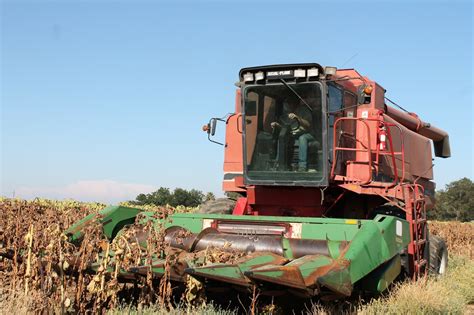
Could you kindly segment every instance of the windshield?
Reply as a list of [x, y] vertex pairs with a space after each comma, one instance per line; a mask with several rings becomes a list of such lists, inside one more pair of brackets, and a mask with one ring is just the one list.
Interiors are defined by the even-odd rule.
[[300, 83], [287, 86], [280, 84], [257, 86], [250, 86], [245, 89], [244, 95], [245, 117], [245, 139], [247, 176], [250, 180], [281, 181], [321, 181], [323, 177], [322, 144], [322, 112], [321, 89], [319, 84], [311, 83]]

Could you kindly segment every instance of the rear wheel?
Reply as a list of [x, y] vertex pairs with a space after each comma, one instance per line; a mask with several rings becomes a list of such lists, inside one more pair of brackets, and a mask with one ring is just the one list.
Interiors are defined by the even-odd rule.
[[441, 275], [445, 274], [447, 268], [448, 262], [448, 253], [447, 246], [444, 240], [437, 236], [433, 235], [429, 235], [429, 273], [436, 275]]
[[236, 201], [228, 198], [219, 198], [214, 200], [210, 200], [202, 204], [199, 211], [200, 213], [213, 214], [232, 214], [234, 208], [236, 203]]

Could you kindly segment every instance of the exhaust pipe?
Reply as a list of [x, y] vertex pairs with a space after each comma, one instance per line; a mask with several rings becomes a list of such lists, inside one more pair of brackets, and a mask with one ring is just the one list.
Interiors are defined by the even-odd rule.
[[451, 156], [450, 148], [449, 137], [448, 133], [443, 130], [436, 127], [419, 119], [417, 115], [412, 113], [406, 113], [398, 110], [392, 107], [386, 105], [386, 114], [393, 119], [407, 128], [420, 134], [432, 140], [434, 144], [435, 156], [440, 157], [447, 158]]

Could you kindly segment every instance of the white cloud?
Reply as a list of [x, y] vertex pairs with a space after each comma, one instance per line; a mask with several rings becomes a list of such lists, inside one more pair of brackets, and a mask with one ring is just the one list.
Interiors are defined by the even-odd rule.
[[65, 186], [49, 187], [19, 187], [15, 193], [16, 197], [30, 199], [37, 197], [55, 199], [73, 199], [81, 201], [94, 201], [106, 203], [117, 203], [121, 201], [132, 200], [140, 193], [148, 193], [157, 189], [156, 187], [149, 185], [119, 182], [111, 180], [82, 180]]

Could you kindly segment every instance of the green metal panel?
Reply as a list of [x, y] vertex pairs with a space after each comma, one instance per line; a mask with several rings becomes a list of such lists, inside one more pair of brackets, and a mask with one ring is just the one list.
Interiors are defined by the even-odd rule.
[[200, 277], [217, 280], [222, 282], [226, 282], [243, 286], [248, 286], [251, 282], [244, 274], [249, 271], [263, 265], [274, 264], [282, 264], [288, 261], [280, 256], [270, 253], [259, 253], [257, 254], [252, 254], [240, 261], [239, 263], [231, 265], [223, 264], [217, 264], [194, 268], [186, 271], [195, 277]]
[[82, 229], [95, 220], [99, 219], [103, 226], [104, 234], [111, 240], [119, 230], [126, 224], [132, 224], [135, 220], [135, 218], [142, 210], [134, 208], [119, 206], [108, 206], [100, 211], [96, 214], [92, 214], [87, 216], [70, 227], [65, 233], [70, 236], [70, 240], [74, 242], [82, 237]]
[[315, 255], [313, 256], [305, 256], [301, 258], [292, 261], [291, 263], [287, 264], [287, 266], [296, 266], [300, 269], [301, 275], [305, 278], [309, 277], [311, 273], [315, 271], [317, 269], [323, 266], [329, 265], [332, 261], [332, 259], [326, 256], [319, 255]]
[[135, 218], [142, 210], [134, 208], [119, 206], [115, 207], [110, 207], [105, 213], [101, 213], [103, 216], [102, 220], [104, 228], [104, 234], [110, 239], [112, 239], [118, 231], [124, 226], [128, 224], [134, 224]]
[[[302, 225], [301, 232], [301, 238], [306, 239], [315, 239], [339, 241], [350, 241], [358, 231], [363, 224], [371, 220], [354, 220], [327, 218], [293, 217], [269, 216], [240, 216], [230, 215], [208, 214], [172, 214], [165, 222], [165, 227], [176, 226], [184, 227], [194, 233], [198, 233], [202, 230], [203, 224], [203, 219], [240, 222], [279, 223], [296, 223]], [[147, 216], [151, 219], [152, 213], [143, 212], [143, 216]], [[359, 224], [354, 224], [355, 221]]]
[[[295, 217], [273, 216], [253, 216], [235, 215], [213, 214], [186, 213], [185, 213], [179, 213], [171, 215], [173, 219], [195, 219], [199, 220], [206, 219], [232, 220], [237, 221], [252, 221], [267, 222], [300, 223], [341, 224], [341, 223], [345, 224], [346, 221], [353, 221], [353, 220], [330, 218], [304, 217]], [[365, 222], [362, 219], [361, 222]]]
[[[355, 236], [343, 257], [351, 262], [350, 273], [352, 283], [354, 283], [362, 278], [383, 263], [393, 257], [408, 245], [410, 240], [409, 227], [409, 222], [395, 217], [378, 215], [374, 220], [370, 220], [363, 224], [360, 230]], [[398, 225], [398, 234], [397, 230]]]
[[382, 292], [387, 289], [390, 284], [394, 281], [401, 271], [401, 259], [400, 255], [396, 255], [396, 256], [373, 271], [370, 274], [359, 281], [359, 285], [361, 289], [375, 293]]

